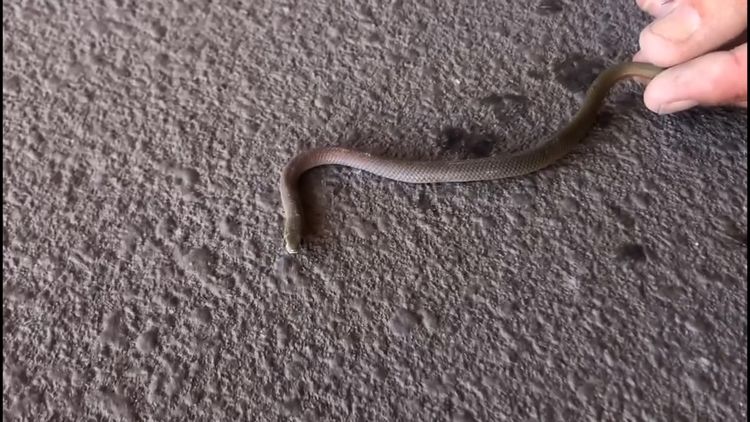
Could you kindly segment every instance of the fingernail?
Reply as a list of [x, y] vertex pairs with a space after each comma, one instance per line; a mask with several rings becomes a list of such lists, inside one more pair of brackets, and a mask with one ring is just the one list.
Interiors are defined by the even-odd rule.
[[657, 1], [653, 0], [643, 0], [639, 2], [640, 4], [640, 8], [645, 11], [655, 16], [659, 17], [663, 16], [669, 12], [676, 7], [675, 2], [670, 0], [661, 0]]
[[680, 100], [664, 104], [658, 107], [657, 112], [659, 114], [669, 114], [681, 111], [697, 106], [699, 104], [693, 100]]
[[695, 9], [689, 6], [681, 6], [662, 18], [654, 22], [650, 27], [651, 32], [661, 37], [674, 42], [681, 42], [686, 40], [700, 27], [700, 16]]

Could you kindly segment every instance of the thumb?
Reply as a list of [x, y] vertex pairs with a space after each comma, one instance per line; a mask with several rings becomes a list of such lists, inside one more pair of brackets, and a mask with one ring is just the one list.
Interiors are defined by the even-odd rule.
[[704, 106], [735, 105], [747, 107], [747, 43], [730, 50], [710, 53], [665, 70], [651, 81], [646, 88], [644, 94], [644, 100], [646, 107], [660, 114], [673, 113], [699, 105]]

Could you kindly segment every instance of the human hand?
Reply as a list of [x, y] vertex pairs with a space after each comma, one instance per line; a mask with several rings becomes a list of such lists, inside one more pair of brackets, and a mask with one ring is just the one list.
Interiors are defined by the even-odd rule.
[[715, 51], [742, 34], [747, 29], [747, 0], [636, 0], [639, 7], [657, 19], [641, 31], [639, 40], [640, 51], [633, 57], [633, 61], [650, 63], [662, 67], [669, 67], [650, 82], [644, 91], [644, 103], [651, 110], [660, 114], [672, 113], [697, 106], [735, 105], [747, 108], [747, 42], [728, 51]]

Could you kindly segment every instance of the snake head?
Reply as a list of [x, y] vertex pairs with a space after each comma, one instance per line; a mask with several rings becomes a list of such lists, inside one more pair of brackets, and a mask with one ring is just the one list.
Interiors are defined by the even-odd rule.
[[301, 237], [297, 234], [291, 234], [287, 233], [284, 237], [285, 237], [285, 241], [286, 245], [285, 245], [287, 252], [291, 254], [295, 254], [299, 252], [300, 245], [301, 241]]
[[299, 218], [293, 218], [289, 219], [285, 225], [284, 232], [285, 245], [287, 252], [291, 254], [295, 254], [299, 252], [301, 241], [301, 235], [300, 222]]

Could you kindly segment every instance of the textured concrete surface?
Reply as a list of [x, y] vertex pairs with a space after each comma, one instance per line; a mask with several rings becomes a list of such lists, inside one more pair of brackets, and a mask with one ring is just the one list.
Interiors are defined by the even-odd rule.
[[401, 157], [466, 157], [500, 153], [536, 143], [570, 117], [597, 71], [634, 53], [640, 28], [649, 21], [630, 1], [453, 2], [449, 1], [330, 2], [22, 1], [3, 2], [3, 410], [6, 420], [171, 420], [736, 421], [746, 419], [747, 112], [716, 108], [660, 117], [643, 108], [638, 85], [626, 82], [611, 93], [600, 123], [582, 146], [557, 166], [517, 180], [459, 185], [409, 186], [338, 167], [310, 171], [303, 184], [311, 222], [303, 255], [289, 258], [283, 251], [277, 176], [291, 155], [311, 146], [342, 144]]

